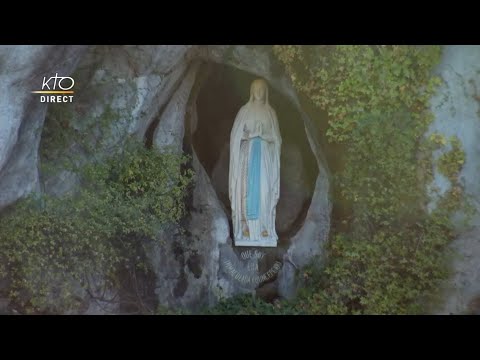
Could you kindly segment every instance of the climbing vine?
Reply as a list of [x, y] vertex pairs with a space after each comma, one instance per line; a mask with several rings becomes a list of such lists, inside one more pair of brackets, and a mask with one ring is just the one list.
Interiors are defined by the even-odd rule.
[[334, 230], [329, 247], [329, 262], [323, 272], [314, 276], [312, 271], [305, 270], [308, 278], [317, 280], [309, 286], [311, 290], [300, 302], [314, 313], [418, 313], [428, 305], [440, 281], [447, 276], [446, 246], [451, 238], [452, 225], [449, 218], [462, 204], [461, 189], [456, 180], [465, 159], [459, 140], [451, 139], [452, 150], [441, 156], [437, 164], [440, 172], [444, 173], [452, 183], [451, 191], [443, 196], [440, 206], [434, 211], [428, 211], [427, 185], [431, 182], [433, 172], [432, 151], [447, 144], [440, 134], [425, 136], [432, 118], [429, 108], [429, 100], [442, 80], [432, 75], [432, 69], [439, 61], [442, 49], [438, 46], [274, 46], [273, 51], [285, 68], [297, 90], [308, 98], [314, 105], [328, 112], [326, 136], [329, 142], [344, 145], [343, 167], [334, 174], [335, 199], [347, 203], [351, 212], [340, 221], [347, 226]]
[[442, 154], [438, 160], [438, 168], [440, 172], [445, 176], [454, 184], [457, 180], [460, 172], [465, 161], [465, 154], [462, 148], [460, 140], [456, 137], [452, 137], [450, 140], [451, 150]]
[[0, 255], [5, 261], [0, 262], [0, 275], [10, 280], [9, 295], [20, 310], [28, 313], [45, 312], [62, 313], [69, 310], [78, 310], [86, 292], [95, 292], [95, 288], [116, 289], [122, 280], [120, 273], [128, 272], [138, 274], [151, 272], [145, 256], [151, 244], [169, 241], [158, 237], [159, 229], [167, 224], [178, 223], [185, 212], [184, 201], [186, 190], [193, 178], [193, 172], [187, 169], [179, 171], [188, 159], [184, 155], [162, 154], [144, 147], [142, 143], [133, 141], [127, 143], [122, 152], [102, 162], [85, 165], [81, 170], [82, 188], [75, 194], [58, 198], [45, 195], [35, 195], [21, 201], [0, 217]]
[[69, 107], [62, 107], [58, 105], [51, 105], [48, 112], [42, 132], [40, 148], [40, 157], [41, 173], [46, 177], [55, 174], [61, 170], [67, 170], [76, 172], [82, 163], [82, 159], [88, 157], [94, 160], [101, 154], [108, 145], [107, 140], [111, 134], [115, 132], [114, 128], [119, 126], [120, 111], [113, 109], [107, 105], [99, 116], [83, 117]]
[[[98, 162], [102, 161], [103, 154], [109, 154], [122, 148], [123, 139], [128, 138], [127, 130], [132, 122], [132, 113], [137, 101], [137, 87], [134, 81], [120, 78], [106, 69], [101, 69], [95, 81], [89, 83], [81, 84], [83, 91], [81, 95], [76, 95], [76, 101], [74, 106], [68, 107], [58, 104], [50, 104], [47, 113], [41, 136], [40, 155], [41, 174], [46, 178], [64, 170], [78, 172], [78, 167], [87, 162]], [[105, 99], [105, 94], [110, 94], [112, 86], [118, 90], [119, 95]], [[99, 105], [95, 102], [87, 108], [83, 105], [90, 102], [95, 98], [107, 103]], [[86, 74], [74, 74], [73, 77], [82, 80]]]

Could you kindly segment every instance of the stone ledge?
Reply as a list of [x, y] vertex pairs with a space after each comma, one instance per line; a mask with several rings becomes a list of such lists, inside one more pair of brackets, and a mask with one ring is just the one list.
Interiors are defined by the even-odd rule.
[[240, 246], [259, 247], [277, 247], [277, 241], [273, 240], [264, 240], [260, 241], [246, 240], [235, 240], [235, 246]]

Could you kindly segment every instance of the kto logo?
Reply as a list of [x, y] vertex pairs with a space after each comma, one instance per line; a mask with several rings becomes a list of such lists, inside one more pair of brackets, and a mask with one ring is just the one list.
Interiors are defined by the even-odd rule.
[[[40, 94], [45, 94], [40, 96], [40, 102], [45, 103], [72, 103], [74, 91], [72, 90], [74, 86], [75, 82], [72, 77], [59, 77], [57, 72], [55, 75], [49, 78], [45, 77], [43, 79], [42, 86], [41, 90], [33, 91], [31, 93]], [[71, 94], [73, 95], [66, 95]]]

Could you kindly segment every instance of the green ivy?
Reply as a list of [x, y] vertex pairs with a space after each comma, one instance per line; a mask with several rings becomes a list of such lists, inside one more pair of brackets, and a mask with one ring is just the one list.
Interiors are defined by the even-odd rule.
[[81, 155], [90, 157], [95, 160], [101, 161], [101, 159], [97, 159], [99, 153], [108, 153], [106, 139], [110, 138], [115, 126], [118, 126], [121, 115], [120, 111], [113, 109], [107, 105], [100, 115], [91, 117], [86, 117], [80, 116], [78, 112], [69, 107], [53, 104], [50, 105], [42, 131], [40, 150], [40, 158], [41, 172], [43, 176], [47, 176], [52, 175], [61, 170], [66, 170], [78, 172], [78, 168], [82, 162]]
[[204, 315], [289, 315], [302, 314], [302, 311], [293, 303], [282, 301], [278, 301], [272, 304], [247, 294], [243, 294], [229, 299], [222, 299], [215, 307], [201, 311], [200, 313]]
[[462, 148], [461, 141], [455, 136], [450, 138], [451, 150], [442, 154], [438, 160], [438, 168], [440, 172], [445, 176], [454, 184], [457, 180], [460, 172], [465, 162], [465, 154]]
[[169, 241], [157, 237], [159, 228], [167, 224], [178, 223], [185, 213], [184, 198], [194, 173], [184, 167], [188, 159], [184, 156], [160, 153], [145, 148], [142, 143], [128, 142], [123, 152], [101, 163], [87, 165], [82, 170], [82, 186], [78, 193], [58, 198], [42, 195], [35, 195], [20, 201], [0, 217], [0, 255], [5, 261], [0, 262], [0, 274], [11, 280], [9, 297], [25, 312], [37, 312], [44, 311], [57, 313], [80, 308], [82, 295], [99, 284], [105, 288], [118, 288], [120, 270], [149, 272], [149, 267], [144, 254], [151, 243]]
[[305, 270], [304, 274], [315, 280], [308, 285], [304, 296], [297, 300], [311, 313], [332, 314], [401, 314], [423, 312], [433, 298], [440, 281], [448, 275], [446, 246], [452, 237], [450, 215], [462, 205], [461, 189], [456, 180], [465, 160], [459, 139], [451, 139], [452, 150], [441, 156], [438, 162], [439, 170], [452, 181], [452, 190], [441, 199], [439, 208], [430, 214], [427, 210], [427, 186], [433, 178], [432, 151], [448, 145], [442, 134], [434, 134], [428, 138], [424, 136], [433, 118], [429, 110], [429, 101], [440, 81], [431, 71], [440, 58], [440, 46], [274, 46], [273, 51], [285, 68], [296, 88], [319, 108], [327, 111], [329, 117], [326, 135], [329, 142], [344, 146], [343, 167], [334, 174], [335, 200], [347, 203], [350, 211], [341, 221], [345, 228], [334, 229], [329, 250], [329, 263], [320, 274]]

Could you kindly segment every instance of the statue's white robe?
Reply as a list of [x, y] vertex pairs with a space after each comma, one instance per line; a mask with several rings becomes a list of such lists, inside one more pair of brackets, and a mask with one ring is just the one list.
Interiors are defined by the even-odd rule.
[[[278, 238], [275, 227], [276, 206], [279, 198], [280, 188], [280, 158], [281, 138], [276, 113], [267, 102], [266, 104], [250, 101], [241, 108], [237, 115], [231, 132], [230, 143], [229, 192], [232, 210], [232, 217], [235, 246], [276, 246]], [[259, 136], [261, 140], [260, 191], [260, 212], [258, 220], [247, 220], [246, 207], [248, 166], [251, 152], [252, 138]], [[242, 219], [247, 221], [249, 236], [244, 236], [244, 226], [242, 226]], [[264, 237], [264, 230], [269, 234]]]

